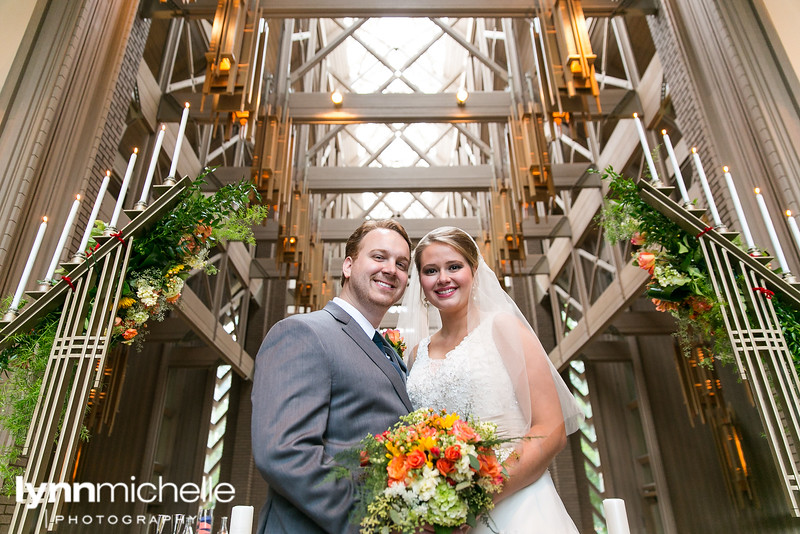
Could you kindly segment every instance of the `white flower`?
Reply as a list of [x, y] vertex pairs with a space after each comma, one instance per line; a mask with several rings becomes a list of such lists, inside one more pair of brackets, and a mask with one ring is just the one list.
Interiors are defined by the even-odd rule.
[[143, 304], [148, 307], [156, 306], [158, 299], [158, 292], [149, 286], [140, 286], [137, 290], [137, 296], [142, 303]]

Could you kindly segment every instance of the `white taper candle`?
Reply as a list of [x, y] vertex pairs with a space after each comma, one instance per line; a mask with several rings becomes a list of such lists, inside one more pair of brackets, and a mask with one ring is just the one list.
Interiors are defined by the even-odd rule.
[[749, 252], [755, 251], [756, 249], [746, 218], [731, 175], [727, 166], [726, 165], [723, 169], [725, 180], [733, 201], [735, 210], [741, 227], [742, 233], [745, 239], [746, 245]]
[[89, 240], [91, 236], [91, 232], [93, 228], [101, 206], [104, 196], [109, 184], [111, 171], [109, 169], [102, 181], [86, 227], [79, 246], [75, 256], [83, 257]]
[[790, 210], [786, 210], [785, 214], [787, 218], [790, 229], [796, 245], [800, 251], [800, 230], [797, 223]]
[[775, 256], [783, 273], [788, 273], [790, 271], [787, 263], [780, 243], [764, 199], [759, 188], [755, 188], [754, 191], [759, 208], [771, 242], [774, 250]]
[[148, 198], [149, 192], [157, 165], [164, 136], [165, 135], [166, 125], [162, 125], [157, 136], [150, 163], [146, 176], [142, 192], [138, 203], [146, 206]]
[[177, 166], [184, 135], [188, 120], [190, 104], [186, 102], [180, 121], [178, 134], [175, 147], [173, 154], [171, 166], [168, 173], [168, 179], [174, 179], [177, 171]]
[[128, 166], [125, 173], [112, 217], [109, 223], [109, 227], [115, 228], [122, 210], [123, 209], [123, 205], [130, 183], [138, 152], [138, 148], [134, 148], [129, 160]]
[[675, 180], [679, 188], [682, 199], [685, 205], [690, 205], [691, 203], [680, 169], [670, 138], [665, 129], [661, 133], [673, 168]]
[[16, 311], [20, 302], [30, 275], [47, 227], [47, 217], [44, 216], [37, 233], [30, 253], [28, 259], [24, 268], [23, 273], [9, 308], [10, 311]]
[[44, 280], [47, 281], [51, 281], [56, 268], [70, 231], [80, 205], [80, 195], [77, 195], [73, 203], [66, 222], [61, 234], [54, 253], [45, 275]]
[[692, 147], [691, 151], [693, 157], [693, 161], [699, 177], [712, 217], [715, 228], [721, 228], [724, 226], [721, 221], [715, 202], [713, 198], [707, 178], [699, 156], [697, 153], [696, 147]]
[[637, 114], [639, 113], [634, 113], [633, 116], [636, 124], [637, 130], [644, 153], [652, 181], [656, 182], [659, 180], [646, 137], [643, 125]]

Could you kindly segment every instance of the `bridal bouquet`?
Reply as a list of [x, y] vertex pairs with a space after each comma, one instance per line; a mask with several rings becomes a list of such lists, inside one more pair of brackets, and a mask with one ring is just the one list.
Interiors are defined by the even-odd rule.
[[421, 409], [402, 417], [396, 425], [379, 435], [369, 435], [361, 442], [360, 459], [363, 482], [359, 487], [360, 497], [354, 513], [355, 518], [360, 519], [361, 532], [401, 533], [411, 534], [424, 524], [434, 525], [437, 533], [449, 533], [454, 528], [464, 524], [475, 525], [477, 517], [494, 508], [491, 494], [499, 492], [508, 475], [498, 460], [494, 448], [504, 441], [496, 438], [496, 425], [473, 420], [463, 421], [458, 414]]

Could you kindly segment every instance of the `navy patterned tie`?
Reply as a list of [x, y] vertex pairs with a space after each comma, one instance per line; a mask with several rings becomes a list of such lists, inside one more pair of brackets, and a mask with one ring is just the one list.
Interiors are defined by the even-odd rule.
[[405, 374], [396, 360], [397, 356], [391, 348], [385, 344], [382, 336], [376, 331], [371, 340], [376, 344], [376, 346], [380, 349], [400, 375], [405, 383]]

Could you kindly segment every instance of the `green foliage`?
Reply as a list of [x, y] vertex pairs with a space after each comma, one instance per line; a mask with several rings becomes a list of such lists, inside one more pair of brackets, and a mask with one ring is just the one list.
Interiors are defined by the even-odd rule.
[[795, 369], [800, 373], [800, 310], [792, 307], [777, 294], [772, 299], [773, 306], [781, 326], [783, 334], [794, 362]]
[[[111, 337], [111, 344], [141, 342], [143, 337], [139, 331], [147, 327], [146, 320], [161, 320], [166, 310], [180, 298], [180, 292], [192, 269], [204, 268], [207, 273], [214, 274], [217, 270], [207, 262], [208, 251], [221, 240], [237, 240], [254, 243], [251, 226], [260, 223], [267, 215], [267, 208], [259, 205], [249, 206], [251, 199], [259, 200], [255, 185], [244, 181], [224, 186], [213, 194], [202, 193], [201, 187], [211, 169], [206, 169], [181, 195], [176, 205], [155, 224], [135, 240], [122, 290], [122, 295]], [[14, 479], [23, 471], [15, 466], [26, 437], [38, 397], [60, 314], [60, 310], [43, 317], [32, 331], [13, 335], [7, 348], [0, 353], [0, 371], [9, 375], [0, 394], [0, 424], [10, 432], [13, 438], [13, 445], [0, 454], [0, 475], [6, 482], [5, 492], [12, 495]], [[91, 234], [93, 238], [103, 234], [107, 226], [101, 221], [96, 221]], [[99, 244], [91, 238], [85, 253], [90, 256]], [[11, 297], [6, 297], [0, 304], [2, 314], [9, 309]], [[86, 442], [91, 436], [84, 426], [79, 437]], [[90, 305], [94, 305], [94, 293], [90, 292]]]
[[32, 331], [12, 336], [10, 345], [0, 353], [0, 371], [7, 373], [7, 378], [0, 392], [0, 405], [3, 409], [0, 413], [0, 424], [10, 433], [13, 440], [12, 445], [4, 449], [0, 454], [0, 476], [4, 481], [3, 491], [7, 494], [13, 494], [15, 477], [22, 474], [23, 469], [16, 465], [22, 448], [25, 442], [41, 387], [42, 379], [55, 336], [60, 314], [60, 309], [44, 317]]
[[205, 182], [205, 176], [213, 169], [206, 169], [182, 194], [176, 206], [156, 223], [147, 233], [136, 240], [134, 247], [134, 253], [129, 264], [129, 271], [142, 271], [151, 267], [159, 267], [166, 271], [170, 266], [182, 263], [185, 257], [191, 254], [198, 248], [214, 246], [219, 239], [228, 239], [232, 236], [239, 240], [248, 241], [252, 240], [252, 231], [248, 226], [261, 221], [266, 215], [266, 208], [262, 206], [247, 208], [251, 196], [258, 197], [255, 185], [244, 181], [224, 186], [212, 195], [205, 195], [200, 188]]
[[626, 178], [609, 167], [602, 173], [602, 178], [609, 180], [609, 193], [597, 221], [604, 230], [608, 241], [630, 240], [639, 247], [633, 255], [633, 261], [652, 275], [646, 292], [660, 312], [668, 312], [676, 318], [678, 325], [676, 336], [684, 353], [688, 355], [694, 345], [704, 346], [722, 361], [730, 360], [732, 352], [727, 335], [717, 335], [726, 332], [721, 308], [726, 304], [718, 300], [711, 284], [699, 239], [685, 231], [645, 202], [640, 195], [637, 183], [632, 179]]

